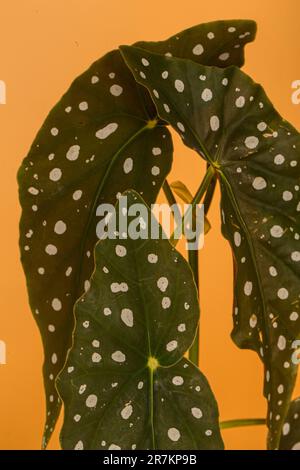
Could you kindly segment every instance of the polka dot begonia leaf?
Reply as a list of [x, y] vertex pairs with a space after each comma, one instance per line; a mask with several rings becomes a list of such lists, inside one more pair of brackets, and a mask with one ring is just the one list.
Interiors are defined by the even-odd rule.
[[[75, 328], [72, 347], [63, 370], [58, 377], [57, 386], [63, 401], [65, 410], [61, 439], [62, 449], [171, 449], [222, 449], [223, 445], [219, 430], [217, 405], [206, 379], [198, 369], [182, 356], [193, 342], [198, 323], [199, 315], [198, 295], [190, 267], [184, 259], [166, 239], [132, 239], [128, 236], [121, 239], [106, 239], [99, 242], [95, 249], [95, 270], [90, 281], [90, 288], [75, 305]], [[136, 192], [127, 192], [128, 214], [133, 204], [145, 204]], [[147, 208], [149, 216], [145, 224], [150, 227], [150, 210]]]
[[[125, 64], [119, 51], [113, 51], [97, 61], [77, 79], [47, 117], [19, 171], [18, 177], [22, 210], [20, 229], [21, 256], [27, 280], [30, 304], [42, 336], [45, 356], [44, 370], [47, 410], [47, 418], [43, 443], [45, 448], [53, 430], [61, 407], [55, 388], [55, 379], [64, 364], [73, 326], [73, 304], [86, 288], [94, 266], [91, 254], [96, 242], [96, 209], [100, 203], [115, 203], [119, 195], [127, 189], [132, 188], [139, 192], [148, 204], [154, 202], [164, 180], [170, 170], [172, 159], [172, 141], [164, 122], [157, 119], [156, 109], [146, 89], [138, 84]], [[242, 65], [244, 61], [244, 46], [255, 38], [256, 26], [252, 21], [222, 21], [196, 26], [159, 43], [136, 43], [142, 48], [163, 54], [189, 58], [197, 62], [224, 67], [231, 64]], [[221, 57], [224, 47], [231, 52], [229, 58]], [[143, 61], [142, 75], [147, 69], [147, 62]]]
[[282, 450], [300, 450], [300, 398], [299, 398], [291, 402], [289, 410], [283, 426], [281, 439], [279, 449]]
[[[231, 244], [234, 260], [234, 326], [232, 338], [239, 347], [255, 350], [264, 363], [265, 373], [264, 393], [268, 401], [269, 448], [277, 448], [294, 386], [297, 368], [291, 359], [293, 353], [292, 344], [300, 335], [300, 139], [298, 132], [277, 113], [262, 88], [236, 67], [220, 68], [203, 66], [186, 60], [171, 58], [149, 53], [133, 47], [122, 47], [122, 54], [137, 79], [147, 87], [157, 107], [159, 116], [170, 123], [179, 133], [186, 145], [196, 150], [208, 163], [215, 172], [221, 184], [222, 232]], [[149, 62], [145, 78], [141, 79], [138, 73], [142, 70], [141, 57]], [[166, 80], [162, 78], [162, 74], [169, 76]]]

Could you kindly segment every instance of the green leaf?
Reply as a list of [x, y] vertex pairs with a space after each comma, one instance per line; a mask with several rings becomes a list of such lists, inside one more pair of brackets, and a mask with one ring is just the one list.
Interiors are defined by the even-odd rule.
[[288, 414], [286, 418], [285, 422], [283, 426], [282, 435], [279, 448], [281, 450], [300, 450], [300, 398], [299, 398], [291, 402]]
[[[19, 171], [20, 199], [23, 211], [20, 227], [20, 243], [22, 260], [27, 280], [30, 304], [41, 333], [45, 352], [44, 375], [47, 409], [47, 418], [43, 446], [47, 445], [60, 410], [60, 404], [55, 388], [55, 378], [64, 364], [73, 326], [73, 305], [88, 284], [93, 268], [92, 252], [96, 241], [96, 209], [100, 203], [115, 203], [119, 194], [131, 187], [140, 193], [148, 204], [154, 202], [162, 184], [171, 167], [172, 157], [172, 144], [169, 132], [157, 118], [156, 110], [147, 91], [137, 84], [118, 51], [113, 51], [97, 61], [84, 73], [74, 81], [70, 88], [47, 117]], [[142, 47], [161, 53], [165, 53], [223, 66], [233, 63], [242, 65], [244, 58], [243, 45], [254, 39], [256, 28], [253, 21], [226, 21], [197, 26], [160, 43], [137, 43]], [[231, 49], [231, 57], [226, 61], [219, 60], [219, 54], [223, 47]]]
[[[285, 419], [295, 381], [297, 366], [292, 363], [292, 343], [300, 334], [300, 252], [299, 248], [300, 230], [300, 199], [299, 195], [300, 183], [299, 133], [276, 112], [262, 88], [234, 66], [224, 70], [218, 68], [201, 66], [190, 61], [168, 58], [144, 52], [137, 48], [123, 47], [122, 52], [138, 81], [141, 56], [145, 56], [149, 63], [147, 77], [143, 82], [151, 92], [161, 118], [169, 121], [182, 137], [185, 144], [194, 149], [207, 160], [218, 176], [221, 185], [222, 199], [222, 229], [232, 248], [235, 268], [234, 317], [233, 339], [239, 347], [253, 349], [258, 353], [265, 365], [265, 395], [268, 400], [269, 447], [278, 448], [281, 429]], [[168, 73], [168, 80], [161, 79], [162, 73]], [[160, 99], [154, 97], [154, 88]]]
[[222, 68], [234, 65], [240, 67], [244, 65], [244, 48], [247, 43], [251, 42], [255, 39], [257, 28], [256, 23], [251, 20], [225, 20], [205, 23], [193, 27], [173, 36], [166, 41], [154, 42], [138, 42], [134, 46], [156, 53], [163, 54], [170, 57], [175, 57], [189, 59], [204, 65], [214, 65]]
[[[207, 382], [199, 370], [182, 357], [193, 341], [198, 322], [199, 310], [196, 287], [188, 264], [166, 239], [131, 239], [128, 229], [121, 239], [107, 239], [99, 242], [95, 249], [95, 269], [88, 292], [77, 302], [75, 309], [76, 324], [72, 348], [69, 353], [66, 364], [57, 381], [59, 392], [65, 405], [65, 418], [61, 435], [62, 449], [218, 449], [223, 447], [219, 429], [217, 405]], [[138, 202], [145, 210], [142, 214], [148, 234], [154, 218], [137, 193], [127, 192], [127, 214]]]
[[[179, 181], [174, 181], [170, 186], [177, 196], [181, 198], [186, 204], [191, 204], [193, 200], [193, 196], [189, 190], [183, 182]], [[207, 234], [211, 228], [211, 225], [206, 215], [204, 213], [204, 234]]]

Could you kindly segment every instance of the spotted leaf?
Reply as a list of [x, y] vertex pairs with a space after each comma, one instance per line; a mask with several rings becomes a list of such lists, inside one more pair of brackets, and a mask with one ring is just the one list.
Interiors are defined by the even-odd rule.
[[[147, 203], [154, 202], [163, 181], [170, 170], [172, 158], [172, 144], [169, 132], [157, 118], [156, 110], [147, 91], [137, 84], [118, 51], [113, 51], [97, 61], [84, 73], [74, 81], [70, 88], [47, 117], [19, 171], [20, 198], [23, 212], [20, 227], [20, 243], [22, 260], [27, 280], [30, 304], [42, 336], [45, 355], [44, 369], [47, 409], [47, 418], [44, 440], [45, 447], [56, 422], [60, 407], [54, 384], [56, 376], [64, 363], [73, 327], [73, 304], [84, 290], [93, 269], [92, 251], [96, 240], [96, 210], [100, 203], [115, 203], [118, 195], [128, 188], [133, 188], [142, 194]], [[244, 61], [244, 45], [254, 39], [257, 25], [251, 21], [221, 21], [198, 26], [187, 30], [165, 41], [154, 43], [138, 43], [140, 47], [164, 54], [189, 58], [202, 63], [223, 66], [231, 64], [242, 65]], [[225, 49], [230, 51], [230, 58], [219, 58]], [[144, 59], [142, 73], [147, 70], [147, 63]]]
[[[234, 66], [224, 70], [219, 68], [202, 66], [186, 60], [167, 58], [154, 54], [146, 53], [149, 64], [147, 75], [143, 82], [151, 92], [161, 118], [169, 122], [180, 134], [185, 144], [197, 151], [210, 165], [209, 172], [217, 174], [221, 186], [222, 200], [222, 230], [232, 247], [235, 269], [234, 310], [234, 322], [233, 339], [239, 347], [253, 349], [258, 353], [265, 365], [265, 395], [268, 400], [269, 447], [278, 448], [281, 429], [286, 416], [296, 376], [297, 366], [291, 361], [293, 341], [300, 335], [300, 221], [299, 217], [300, 205], [300, 134], [276, 112], [262, 88]], [[140, 58], [143, 53], [139, 48], [123, 47], [122, 53], [139, 81]], [[168, 72], [168, 80], [163, 80], [161, 75]], [[153, 88], [157, 91], [159, 98], [154, 95]]]
[[279, 450], [300, 450], [300, 398], [299, 398], [291, 402], [288, 414], [285, 421], [282, 431], [282, 435]]
[[188, 361], [183, 359], [183, 355], [192, 343], [198, 322], [199, 310], [196, 287], [188, 264], [166, 239], [153, 239], [149, 237], [154, 219], [141, 198], [135, 192], [126, 192], [126, 215], [139, 203], [139, 224], [143, 225], [147, 238], [133, 239], [130, 224], [135, 218], [129, 218], [129, 227], [123, 232], [117, 225], [117, 233], [122, 233], [122, 238], [102, 240], [95, 246], [95, 270], [91, 279], [91, 287], [75, 305], [76, 324], [73, 342], [66, 364], [58, 379], [58, 389], [64, 402], [65, 418], [61, 435], [62, 449], [210, 449], [223, 448], [219, 430], [217, 406], [208, 384], [202, 373]]

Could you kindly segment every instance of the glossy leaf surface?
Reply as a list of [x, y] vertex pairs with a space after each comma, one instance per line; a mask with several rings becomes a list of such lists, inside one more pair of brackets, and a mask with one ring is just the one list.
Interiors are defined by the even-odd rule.
[[[63, 399], [65, 408], [65, 419], [61, 436], [62, 448], [70, 449], [217, 449], [223, 446], [219, 430], [217, 405], [207, 382], [199, 370], [182, 357], [194, 339], [199, 316], [197, 292], [189, 265], [166, 239], [132, 239], [129, 235], [120, 239], [99, 241], [95, 249], [95, 270], [91, 279], [91, 287], [77, 303], [75, 309], [76, 324], [73, 345], [64, 368], [58, 379], [58, 388]], [[139, 204], [147, 210], [141, 215], [145, 231], [150, 230], [151, 214], [137, 193], [127, 192], [127, 214]], [[122, 232], [117, 224], [117, 233]], [[124, 233], [130, 234], [130, 228]]]
[[235, 269], [234, 310], [234, 322], [233, 339], [239, 347], [253, 349], [258, 353], [265, 365], [265, 395], [269, 403], [268, 424], [270, 430], [269, 443], [270, 448], [278, 448], [281, 430], [286, 416], [295, 381], [297, 366], [291, 361], [293, 341], [300, 335], [300, 194], [300, 134], [276, 112], [262, 88], [234, 66], [224, 70], [213, 67], [207, 67], [185, 60], [167, 58], [144, 52], [138, 48], [123, 47], [122, 52], [138, 81], [142, 56], [149, 62], [147, 77], [141, 82], [149, 88], [161, 118], [168, 121], [180, 134], [185, 144], [194, 149], [213, 167], [220, 181], [222, 196], [222, 230], [232, 247]]

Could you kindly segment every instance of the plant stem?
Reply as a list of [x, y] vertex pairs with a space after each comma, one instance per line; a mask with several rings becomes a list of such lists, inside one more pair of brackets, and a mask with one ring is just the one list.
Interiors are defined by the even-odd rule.
[[175, 246], [176, 246], [181, 234], [184, 233], [184, 222], [188, 217], [189, 215], [200, 201], [208, 188], [211, 181], [214, 175], [215, 169], [211, 166], [209, 166], [203, 179], [189, 207], [184, 215], [181, 220], [181, 225], [179, 228], [178, 225], [170, 238], [170, 242]]
[[[199, 265], [198, 267], [199, 255], [198, 250], [189, 250], [188, 253], [188, 260], [194, 276], [194, 280], [199, 293]], [[198, 326], [196, 331], [196, 335], [195, 336], [194, 341], [189, 351], [188, 355], [191, 362], [194, 363], [198, 368], [199, 366], [199, 326]]]
[[220, 423], [220, 428], [223, 429], [227, 429], [239, 427], [253, 426], [262, 425], [266, 425], [266, 420], [262, 418], [257, 418], [255, 419], [241, 419], [224, 421]]
[[203, 203], [204, 205], [204, 211], [205, 215], [207, 215], [210, 208], [211, 204], [214, 194], [217, 180], [216, 176], [214, 176], [211, 181], [206, 193], [205, 196]]
[[179, 207], [178, 207], [176, 199], [172, 190], [167, 180], [165, 180], [163, 184], [163, 190], [168, 202], [169, 206], [173, 208], [175, 222], [178, 226], [181, 222], [181, 213]]
[[[198, 259], [198, 250], [189, 250], [188, 255], [189, 263], [193, 272], [196, 285], [199, 291], [199, 282]], [[199, 328], [197, 328], [196, 335], [192, 346], [189, 351], [189, 358], [195, 365], [199, 366]], [[177, 204], [177, 202], [173, 193], [167, 180], [166, 179], [163, 185], [163, 190], [167, 200], [170, 206], [173, 206]]]
[[[188, 209], [181, 220], [181, 225], [177, 225], [175, 230], [170, 239], [170, 242], [176, 247], [179, 237], [184, 230], [184, 222], [190, 213], [190, 212], [194, 210], [196, 206], [201, 200], [205, 193], [210, 189], [209, 194], [207, 197], [206, 212], [208, 211], [213, 195], [215, 187], [215, 183], [213, 180], [215, 173], [213, 166], [208, 166], [206, 173], [190, 205]], [[188, 255], [189, 263], [193, 272], [195, 283], [199, 293], [199, 268], [198, 264], [199, 258], [198, 250], [189, 250]], [[198, 326], [194, 340], [194, 341], [189, 351], [189, 359], [197, 366], [199, 366], [199, 326]], [[175, 198], [166, 180], [163, 187], [163, 188], [168, 201], [170, 205], [176, 204]]]
[[[198, 290], [198, 296], [199, 294], [199, 251], [189, 250], [188, 256], [190, 265], [194, 275], [194, 279]], [[199, 367], [199, 354], [200, 350], [199, 343], [200, 338], [199, 335], [199, 327], [198, 325], [195, 338], [193, 343], [189, 351], [189, 360]], [[204, 212], [207, 216], [212, 201], [216, 185], [216, 176], [214, 176], [210, 182], [203, 201], [204, 207]], [[210, 168], [208, 164], [207, 169]]]

